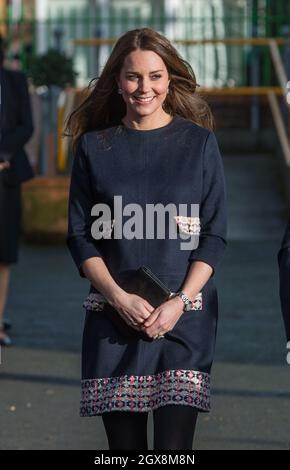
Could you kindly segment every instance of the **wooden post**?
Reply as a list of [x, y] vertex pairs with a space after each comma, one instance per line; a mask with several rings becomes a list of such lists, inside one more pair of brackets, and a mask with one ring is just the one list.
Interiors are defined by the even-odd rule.
[[6, 0], [0, 0], [0, 35], [4, 37], [6, 36], [7, 32], [7, 30], [5, 22], [6, 15], [7, 13], [6, 8]]
[[290, 168], [290, 146], [288, 137], [286, 129], [284, 123], [282, 115], [277, 98], [277, 96], [272, 93], [268, 93], [268, 98], [270, 106], [273, 116], [278, 135], [283, 152], [284, 156], [286, 162], [288, 167]]

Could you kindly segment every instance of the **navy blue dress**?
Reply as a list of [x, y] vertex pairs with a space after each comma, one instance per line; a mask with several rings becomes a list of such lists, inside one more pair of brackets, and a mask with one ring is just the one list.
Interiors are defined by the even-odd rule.
[[[105, 298], [90, 284], [89, 292], [83, 304], [86, 311], [82, 351], [82, 377], [81, 416], [93, 416], [116, 410], [147, 412], [168, 404], [181, 404], [195, 407], [205, 412], [210, 410], [210, 374], [214, 353], [217, 325], [218, 305], [217, 292], [214, 280], [215, 269], [224, 251], [226, 244], [226, 205], [225, 184], [222, 160], [214, 133], [176, 114], [170, 123], [162, 127], [149, 130], [135, 130], [121, 124], [103, 130], [91, 131], [84, 134], [79, 141], [73, 163], [69, 199], [68, 247], [81, 276], [85, 277], [81, 265], [84, 260], [94, 256], [102, 257], [112, 276], [119, 285], [131, 274], [142, 265], [148, 266], [173, 292], [178, 291], [186, 278], [191, 262], [197, 260], [203, 261], [213, 267], [213, 274], [194, 301], [193, 309], [182, 314], [172, 330], [166, 333], [163, 339], [149, 341], [139, 336], [129, 338], [123, 335], [106, 313], [104, 306], [111, 308]], [[115, 236], [117, 231], [117, 216], [114, 212], [114, 196], [122, 196], [122, 208], [131, 203], [138, 203], [145, 213], [146, 204], [174, 204], [178, 210], [174, 216], [170, 210], [165, 221], [166, 237], [158, 238], [154, 229], [154, 237], [146, 238], [146, 220], [143, 226], [143, 237], [129, 239]], [[91, 215], [91, 208], [98, 203], [106, 203], [113, 211], [103, 222], [103, 238], [96, 239], [91, 229], [96, 216]], [[198, 236], [198, 246], [192, 249], [180, 248], [186, 236]], [[177, 234], [175, 238], [167, 236], [169, 224], [176, 224]], [[190, 212], [192, 204], [199, 205], [198, 217]], [[123, 215], [123, 224], [128, 220]]]
[[279, 288], [281, 308], [283, 316], [286, 337], [288, 343], [290, 340], [290, 218], [289, 216], [288, 221], [278, 254], [279, 275], [280, 281], [280, 288]]

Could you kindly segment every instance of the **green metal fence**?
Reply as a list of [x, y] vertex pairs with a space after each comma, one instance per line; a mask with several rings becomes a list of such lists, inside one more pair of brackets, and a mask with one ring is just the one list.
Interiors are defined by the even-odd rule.
[[[131, 6], [120, 1], [108, 1], [105, 12], [97, 4], [92, 11], [88, 11], [87, 4], [81, 3], [79, 9], [62, 8], [48, 11], [45, 21], [39, 21], [35, 18], [26, 18], [24, 14], [15, 22], [9, 9], [6, 18], [0, 19], [0, 25], [4, 26], [7, 32], [8, 50], [8, 60], [12, 60], [15, 55], [15, 37], [18, 37], [18, 55], [23, 69], [29, 72], [29, 65], [32, 57], [50, 47], [55, 47], [73, 55], [75, 66], [79, 73], [79, 80], [84, 83], [94, 76], [98, 75], [103, 64], [110, 51], [112, 46], [100, 46], [96, 47], [84, 46], [73, 47], [73, 39], [100, 37], [116, 38], [127, 30], [145, 26], [151, 27], [163, 33], [170, 39], [194, 39], [232, 37], [284, 37], [289, 35], [290, 21], [290, 2], [286, 0], [221, 0], [219, 4], [210, 0], [184, 0], [180, 4], [179, 12], [172, 14], [166, 7], [166, 1], [133, 2]], [[183, 57], [189, 61], [196, 73], [198, 83], [209, 86], [213, 85], [234, 86], [250, 85], [252, 80], [261, 85], [272, 85], [276, 83], [267, 47], [237, 46], [218, 45], [178, 45], [177, 47]], [[255, 77], [251, 74], [250, 70], [255, 70]]]

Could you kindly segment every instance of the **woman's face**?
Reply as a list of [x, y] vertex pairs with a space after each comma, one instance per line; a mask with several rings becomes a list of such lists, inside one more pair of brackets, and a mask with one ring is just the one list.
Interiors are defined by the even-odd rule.
[[153, 51], [141, 50], [138, 49], [127, 55], [124, 61], [119, 77], [118, 86], [123, 90], [122, 95], [127, 107], [127, 113], [135, 115], [144, 116], [150, 115], [160, 108], [166, 98], [169, 84], [169, 78], [166, 66], [161, 57]]

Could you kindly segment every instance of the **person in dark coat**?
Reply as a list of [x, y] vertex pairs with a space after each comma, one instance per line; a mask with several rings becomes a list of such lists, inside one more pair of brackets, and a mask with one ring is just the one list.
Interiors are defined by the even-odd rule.
[[281, 308], [283, 316], [285, 331], [287, 342], [290, 342], [290, 216], [288, 221], [278, 254], [279, 275], [280, 281], [280, 291], [279, 289], [280, 296]]
[[[142, 28], [126, 32], [117, 42], [92, 93], [72, 114], [67, 125], [76, 145], [71, 177], [68, 211], [69, 218], [67, 244], [80, 276], [90, 280], [89, 293], [83, 304], [86, 310], [82, 352], [82, 373], [80, 415], [84, 417], [102, 415], [110, 449], [147, 449], [147, 414], [152, 411], [154, 420], [154, 449], [191, 449], [198, 412], [208, 412], [210, 408], [210, 372], [214, 354], [217, 325], [218, 303], [214, 274], [225, 249], [227, 225], [225, 183], [222, 160], [212, 126], [212, 117], [206, 102], [195, 93], [197, 84], [192, 69], [178, 54], [168, 39], [150, 28]], [[148, 267], [171, 291], [170, 298], [155, 308], [143, 297], [126, 289], [126, 283], [142, 265]], [[117, 318], [131, 328], [132, 336], [126, 335]], [[152, 208], [161, 210], [152, 220], [149, 214]], [[104, 214], [96, 219], [99, 209]]]
[[0, 37], [0, 94], [1, 98], [0, 105], [0, 243], [0, 345], [9, 346], [12, 342], [6, 330], [8, 324], [4, 319], [4, 312], [8, 291], [11, 265], [17, 263], [19, 239], [21, 231], [21, 183], [32, 178], [34, 173], [23, 147], [33, 134], [33, 123], [31, 107], [26, 75], [20, 71], [14, 71], [4, 68], [4, 43]]

